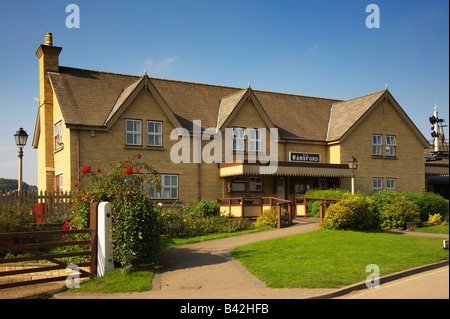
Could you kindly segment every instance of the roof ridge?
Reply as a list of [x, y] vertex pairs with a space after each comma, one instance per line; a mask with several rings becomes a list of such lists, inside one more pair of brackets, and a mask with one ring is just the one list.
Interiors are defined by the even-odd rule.
[[[152, 77], [148, 76], [152, 81], [153, 79], [157, 80], [174, 82], [198, 85], [217, 87], [233, 89], [241, 90], [245, 90], [248, 88], [244, 88], [233, 86], [222, 85], [206, 83], [178, 80], [168, 79], [164, 78]], [[254, 92], [258, 92], [275, 94], [288, 95], [300, 97], [320, 99], [336, 101], [341, 101], [337, 103], [347, 101], [345, 100], [338, 99], [332, 98], [320, 97], [303, 95], [291, 93], [280, 92], [261, 90], [252, 89]], [[133, 77], [139, 78], [143, 76], [127, 74], [112, 72], [96, 70], [80, 68], [71, 67], [63, 66], [59, 67], [70, 69], [86, 71], [90, 71], [108, 74]], [[230, 95], [235, 94], [236, 92], [229, 94]], [[225, 96], [226, 97], [229, 95]]]
[[134, 77], [139, 78], [143, 76], [127, 74], [112, 72], [96, 70], [80, 68], [70, 67], [65, 66], [61, 66], [58, 68], [63, 68], [76, 70], [87, 71], [97, 72], [107, 74], [118, 75], [123, 76]]
[[274, 94], [289, 95], [293, 96], [309, 98], [320, 99], [330, 100], [337, 101], [341, 101], [338, 103], [345, 101], [345, 100], [336, 99], [332, 98], [320, 97], [310, 96], [297, 94], [291, 93], [280, 92], [261, 90], [259, 90], [251, 89], [255, 92], [269, 93]]
[[387, 90], [385, 89], [375, 92], [371, 93], [361, 96], [346, 100], [343, 100], [339, 102], [332, 105], [332, 106], [346, 102], [352, 101], [358, 99], [370, 96], [370, 95], [374, 95], [379, 93], [384, 92]]

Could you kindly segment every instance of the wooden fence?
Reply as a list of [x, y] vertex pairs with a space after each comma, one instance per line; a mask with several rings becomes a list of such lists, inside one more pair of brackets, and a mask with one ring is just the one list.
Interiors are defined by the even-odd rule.
[[[0, 252], [12, 252], [19, 251], [26, 254], [26, 256], [20, 255], [16, 257], [0, 258], [0, 264], [22, 263], [29, 261], [36, 261], [45, 260], [53, 264], [34, 264], [32, 268], [26, 268], [15, 270], [0, 271], [0, 289], [21, 286], [37, 284], [55, 281], [67, 280], [68, 274], [47, 277], [47, 278], [27, 280], [19, 277], [28, 274], [35, 274], [41, 272], [47, 272], [54, 270], [66, 269], [71, 263], [58, 260], [62, 258], [73, 257], [89, 256], [89, 261], [83, 261], [76, 263], [72, 263], [77, 266], [80, 273], [75, 276], [81, 278], [95, 275], [97, 270], [97, 227], [98, 209], [99, 201], [91, 200], [91, 206], [90, 223], [91, 227], [87, 229], [42, 231], [28, 232], [4, 233], [0, 233]], [[81, 246], [73, 252], [59, 253], [49, 250], [54, 247]], [[88, 238], [69, 238], [79, 234], [89, 234]], [[88, 267], [89, 271], [83, 269], [83, 267]]]
[[15, 212], [28, 213], [34, 216], [34, 223], [42, 223], [61, 222], [70, 212], [69, 200], [73, 199], [75, 193], [71, 192], [28, 192], [24, 191], [20, 192], [4, 192], [0, 189], [0, 213], [5, 212]]

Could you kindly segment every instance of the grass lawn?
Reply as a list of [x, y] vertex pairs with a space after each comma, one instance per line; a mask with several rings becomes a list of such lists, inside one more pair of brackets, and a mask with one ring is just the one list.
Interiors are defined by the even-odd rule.
[[152, 286], [152, 280], [154, 275], [154, 271], [153, 267], [145, 267], [147, 268], [142, 268], [132, 271], [128, 274], [124, 274], [123, 269], [119, 268], [106, 274], [101, 278], [94, 278], [80, 284], [80, 288], [71, 288], [70, 291], [77, 292], [97, 292], [104, 293], [127, 292], [141, 292], [151, 290]]
[[363, 282], [371, 272], [366, 272], [366, 267], [370, 264], [377, 264], [380, 270], [380, 276], [423, 265], [449, 259], [449, 251], [442, 248], [442, 238], [417, 237], [391, 234], [380, 232], [364, 232], [320, 230], [313, 232], [263, 241], [250, 244], [232, 249], [231, 254], [239, 261], [254, 275], [272, 288], [336, 288], [358, 282]]
[[410, 228], [410, 231], [418, 232], [435, 233], [445, 234], [449, 234], [449, 225], [448, 221], [441, 225], [434, 225], [426, 224], [422, 227], [418, 228], [414, 227]]

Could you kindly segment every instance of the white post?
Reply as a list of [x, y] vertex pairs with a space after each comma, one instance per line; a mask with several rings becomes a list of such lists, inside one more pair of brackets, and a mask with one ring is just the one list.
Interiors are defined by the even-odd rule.
[[98, 241], [97, 264], [97, 277], [103, 277], [107, 273], [114, 270], [113, 257], [113, 249], [111, 239], [112, 218], [111, 213], [111, 207], [109, 202], [101, 202], [98, 207]]
[[436, 135], [434, 138], [434, 144], [435, 152], [439, 152], [440, 151], [439, 136], [438, 137], [439, 131], [439, 125], [437, 119], [438, 121], [438, 114], [437, 107], [435, 104], [434, 112], [434, 116], [436, 120], [436, 121], [434, 124], [434, 131]]

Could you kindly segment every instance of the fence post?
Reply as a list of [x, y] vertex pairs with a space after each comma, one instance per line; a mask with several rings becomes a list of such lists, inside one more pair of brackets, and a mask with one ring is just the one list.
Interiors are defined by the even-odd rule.
[[281, 227], [281, 206], [279, 202], [277, 205], [278, 224], [277, 226], [279, 230]]
[[91, 234], [91, 258], [90, 263], [91, 261], [90, 270], [91, 276], [95, 276], [97, 271], [97, 253], [98, 231], [98, 208], [100, 201], [95, 199], [93, 199], [90, 203], [90, 227], [92, 231]]
[[111, 207], [109, 202], [101, 202], [98, 207], [98, 232], [97, 273], [97, 277], [103, 277], [107, 273], [114, 270], [113, 255], [113, 249], [111, 239], [111, 232], [112, 222]]

